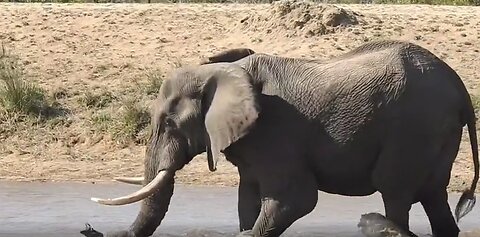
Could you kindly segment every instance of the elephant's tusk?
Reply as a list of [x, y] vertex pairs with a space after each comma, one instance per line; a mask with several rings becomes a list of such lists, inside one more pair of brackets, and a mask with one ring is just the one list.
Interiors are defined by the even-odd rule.
[[147, 197], [151, 195], [161, 187], [163, 181], [169, 173], [165, 170], [159, 172], [155, 178], [149, 183], [143, 187], [139, 190], [131, 194], [113, 199], [103, 199], [92, 197], [91, 200], [98, 203], [105, 205], [122, 205], [129, 204], [140, 201]]
[[127, 183], [129, 184], [142, 185], [144, 180], [144, 177], [115, 177], [114, 180], [121, 182]]

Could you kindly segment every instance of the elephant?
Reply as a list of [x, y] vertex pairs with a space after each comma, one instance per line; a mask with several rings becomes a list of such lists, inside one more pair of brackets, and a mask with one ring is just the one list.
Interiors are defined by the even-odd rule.
[[[420, 202], [427, 214], [433, 235], [437, 237], [453, 237], [459, 234], [457, 221], [472, 210], [476, 201], [475, 191], [479, 177], [479, 161], [474, 108], [469, 94], [459, 75], [446, 63], [424, 48], [411, 42], [395, 40], [382, 40], [365, 43], [350, 51], [329, 59], [312, 59], [277, 56], [257, 52], [250, 54], [230, 57], [238, 60], [223, 62], [220, 56], [200, 65], [186, 65], [171, 72], [164, 81], [152, 106], [151, 133], [146, 146], [143, 179], [134, 178], [131, 183], [141, 183], [142, 187], [136, 192], [112, 199], [90, 198], [95, 202], [105, 205], [123, 205], [141, 201], [141, 208], [130, 228], [107, 233], [109, 237], [150, 237], [164, 218], [174, 192], [175, 174], [199, 154], [206, 152], [209, 170], [216, 171], [218, 162], [224, 159], [236, 166], [239, 175], [238, 200], [239, 236], [278, 237], [297, 220], [311, 212], [317, 204], [319, 191], [346, 196], [367, 196], [377, 192], [381, 194], [386, 218], [396, 225], [414, 236], [409, 227], [409, 212], [413, 204]], [[448, 203], [447, 187], [453, 163], [457, 155], [463, 131], [467, 124], [474, 165], [474, 178], [457, 203], [454, 217]], [[233, 49], [219, 55], [232, 55]]]

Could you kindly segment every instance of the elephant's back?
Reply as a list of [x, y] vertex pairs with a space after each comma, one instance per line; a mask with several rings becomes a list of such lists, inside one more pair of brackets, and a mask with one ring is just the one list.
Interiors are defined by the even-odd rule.
[[444, 117], [451, 120], [458, 117], [464, 103], [463, 91], [458, 86], [459, 78], [451, 68], [427, 50], [413, 44], [393, 43], [390, 47], [382, 46], [375, 49], [367, 48], [343, 57], [342, 59], [319, 64], [314, 62], [303, 64], [301, 72], [299, 85], [302, 91], [302, 96], [293, 100], [304, 113], [308, 117], [321, 125], [334, 139], [340, 142], [346, 142], [360, 132], [375, 123], [395, 123], [395, 120], [410, 116], [414, 121], [419, 121], [434, 126], [438, 126], [432, 120], [438, 121], [440, 127], [442, 122], [438, 117]]
[[[406, 72], [400, 57], [391, 50], [381, 50], [369, 53], [320, 64], [313, 62], [301, 65], [300, 73], [295, 77], [300, 81], [292, 80], [283, 82], [287, 84], [296, 84], [302, 95], [290, 100], [304, 113], [306, 117], [317, 123], [338, 142], [347, 142], [357, 132], [382, 113], [383, 110], [393, 102], [399, 99], [406, 87], [407, 81]], [[296, 90], [285, 90], [285, 97], [290, 99], [296, 96], [287, 94]], [[289, 88], [285, 84], [282, 88]]]

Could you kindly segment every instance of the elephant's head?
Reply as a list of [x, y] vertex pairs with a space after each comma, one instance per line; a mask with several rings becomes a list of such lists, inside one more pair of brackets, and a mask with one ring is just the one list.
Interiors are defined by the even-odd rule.
[[[162, 85], [153, 107], [152, 120], [152, 130], [146, 150], [145, 166], [143, 186], [140, 190], [128, 195], [113, 199], [104, 199], [92, 198], [92, 200], [105, 205], [123, 205], [142, 201], [142, 208], [130, 230], [123, 232], [116, 236], [148, 236], [152, 234], [160, 223], [167, 211], [173, 191], [174, 177], [175, 172], [180, 169], [196, 155], [206, 151], [208, 159], [208, 166], [211, 171], [215, 171], [218, 159], [223, 150], [246, 134], [254, 124], [259, 114], [259, 108], [257, 104], [258, 93], [253, 89], [251, 76], [240, 66], [230, 63], [215, 63], [181, 68], [174, 72]], [[131, 183], [140, 182], [136, 180]]]

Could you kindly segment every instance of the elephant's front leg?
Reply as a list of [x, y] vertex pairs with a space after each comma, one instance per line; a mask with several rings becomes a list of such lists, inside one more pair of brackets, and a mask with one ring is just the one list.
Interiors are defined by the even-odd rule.
[[240, 231], [251, 230], [253, 227], [257, 218], [259, 215], [261, 207], [261, 199], [258, 182], [257, 182], [246, 175], [242, 176], [241, 175], [238, 193], [238, 207], [239, 223]]
[[262, 203], [260, 213], [252, 229], [253, 230], [241, 232], [238, 236], [269, 237], [275, 237], [279, 236], [298, 219], [304, 216], [312, 211], [316, 205], [318, 196], [316, 183], [313, 175], [308, 172], [303, 171], [283, 178], [281, 174], [272, 174], [260, 181], [260, 189], [262, 196]]

